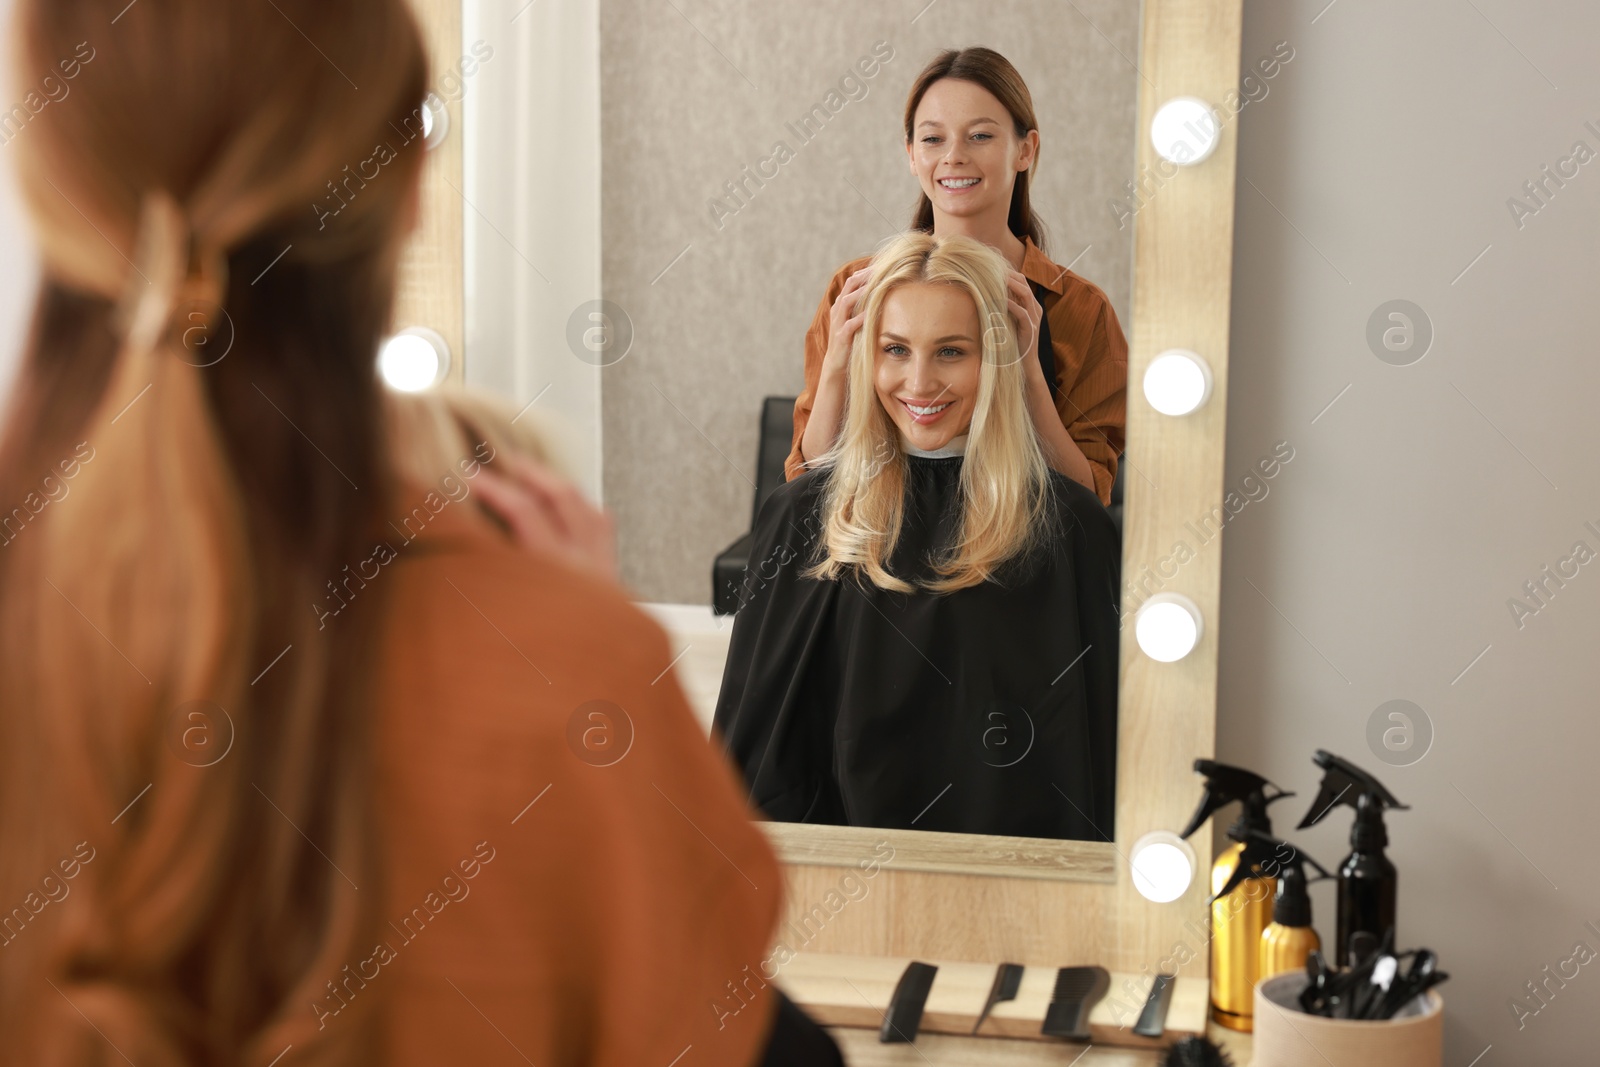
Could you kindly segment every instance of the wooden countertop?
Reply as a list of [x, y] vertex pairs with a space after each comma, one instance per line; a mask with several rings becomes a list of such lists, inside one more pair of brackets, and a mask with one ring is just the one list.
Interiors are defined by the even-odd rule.
[[994, 965], [932, 959], [939, 969], [928, 995], [915, 1042], [882, 1044], [878, 1031], [908, 959], [799, 952], [790, 959], [776, 979], [790, 997], [832, 1034], [852, 1067], [887, 1065], [963, 1065], [1009, 1067], [1038, 1064], [1080, 1065], [1084, 1067], [1157, 1067], [1168, 1045], [1183, 1036], [1204, 1033], [1233, 1057], [1234, 1067], [1250, 1067], [1251, 1038], [1209, 1022], [1208, 986], [1204, 978], [1180, 977], [1174, 987], [1162, 1042], [1136, 1037], [1128, 1029], [1149, 988], [1149, 976], [1112, 973], [1112, 993], [1097, 1002], [1087, 1021], [1091, 1042], [1081, 1043], [1040, 1036], [1039, 1028], [1053, 993], [1055, 968], [1026, 966], [1013, 999], [997, 1003], [984, 1021], [984, 1036], [969, 1036], [986, 1001], [995, 975]]
[[[876, 1030], [851, 1027], [827, 1027], [828, 1032], [835, 1038], [849, 1067], [1032, 1067], [1043, 1063], [1068, 1067], [1157, 1067], [1163, 1054], [1158, 1050], [1150, 1050], [1021, 1039], [968, 1037], [933, 1033], [920, 1034], [913, 1044], [880, 1044]], [[1251, 1036], [1213, 1025], [1208, 1026], [1208, 1037], [1229, 1052], [1236, 1067], [1251, 1067]]]

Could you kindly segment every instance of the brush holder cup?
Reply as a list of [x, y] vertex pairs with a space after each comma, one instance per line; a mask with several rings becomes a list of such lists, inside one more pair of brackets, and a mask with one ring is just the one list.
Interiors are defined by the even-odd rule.
[[1253, 1058], [1249, 1067], [1442, 1067], [1442, 999], [1436, 990], [1429, 990], [1406, 1005], [1390, 1020], [1347, 1020], [1310, 1015], [1301, 1011], [1297, 999], [1309, 980], [1304, 972], [1290, 972], [1263, 980], [1254, 988]]

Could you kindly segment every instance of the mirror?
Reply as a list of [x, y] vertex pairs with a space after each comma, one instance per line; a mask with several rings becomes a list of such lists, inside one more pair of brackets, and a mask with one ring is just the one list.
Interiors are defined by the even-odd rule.
[[[1050, 200], [1089, 202], [1098, 211], [1072, 260], [1079, 268], [1097, 244], [1120, 265], [1115, 288], [1126, 289], [1132, 230], [1110, 193], [1133, 183], [1135, 72], [1109, 51], [1052, 69], [1036, 100], [1004, 55], [983, 46], [937, 53], [912, 65], [893, 147], [901, 157], [900, 196], [914, 204], [904, 223], [832, 273], [804, 338], [805, 384], [786, 435], [780, 400], [761, 445], [793, 435], [783, 485], [767, 485], [766, 455], [757, 464], [757, 497], [766, 496], [752, 530], [717, 558], [715, 608], [737, 613], [713, 724], [762, 813], [774, 821], [1074, 840], [1113, 840], [1120, 533], [1108, 510], [1124, 438], [1128, 348], [1118, 315], [1101, 286], [1047, 255], [1038, 215]], [[1129, 121], [1070, 139], [1074, 164], [1045, 194], [1039, 116], [1068, 99]], [[852, 70], [884, 76], [897, 53], [882, 39]], [[1136, 11], [1111, 26], [1135, 38]]]
[[[1128, 497], [1118, 623], [1155, 588], [1128, 595], [1139, 569], [1171, 552], [1174, 529], [1209, 508], [1220, 460], [1226, 363], [1227, 235], [1231, 233], [1232, 141], [1225, 123], [1218, 151], [1180, 173], [1156, 167], [1147, 125], [1159, 100], [1186, 94], [1217, 102], [1238, 80], [1236, 4], [1054, 5], [1039, 2], [983, 11], [932, 6], [920, 13], [843, 10], [821, 20], [808, 8], [767, 5], [733, 24], [704, 24], [691, 9], [638, 9], [629, 20], [564, 23], [533, 7], [466, 91], [467, 383], [496, 391], [557, 428], [579, 480], [617, 516], [624, 579], [675, 638], [673, 669], [709, 729], [721, 693], [734, 623], [713, 611], [712, 562], [756, 526], [764, 413], [804, 391], [804, 343], [836, 272], [908, 226], [923, 189], [906, 153], [902, 111], [915, 76], [948, 43], [989, 45], [1017, 67], [1032, 96], [1040, 137], [1032, 204], [1047, 226], [1049, 259], [1102, 291], [1126, 338], [1139, 383], [1139, 306], [1154, 324], [1143, 360], [1174, 347], [1199, 352], [1215, 377], [1217, 395], [1190, 416], [1156, 416], [1137, 385], [1127, 388], [1128, 426], [1121, 475]], [[883, 838], [895, 842], [894, 868], [1124, 885], [1115, 843], [1182, 823], [1195, 794], [1187, 762], [1210, 751], [1216, 630], [1206, 627], [1188, 658], [1160, 665], [1125, 647], [1108, 656], [1118, 688], [1113, 816], [1098, 834], [1016, 832], [1016, 824], [935, 823], [948, 777], [897, 796], [897, 813], [855, 825], [773, 822], [766, 825], [788, 861], [825, 868], [853, 864]], [[1214, 558], [1163, 584], [1214, 613]], [[1028, 659], [1046, 685], [1074, 660], [1036, 651]], [[486, 5], [468, 5], [464, 39], [498, 26]], [[1152, 9], [1182, 8], [1163, 38], [1149, 37]], [[982, 766], [982, 730], [949, 748]], [[1158, 44], [1172, 50], [1167, 87], [1149, 60]], [[815, 800], [809, 780], [788, 801], [802, 818]], [[1190, 251], [1201, 246], [1224, 262], [1196, 265]], [[787, 454], [791, 429], [779, 423], [777, 455]], [[1164, 232], [1172, 255], [1153, 254]], [[1010, 736], [1026, 728], [1013, 710]], [[782, 790], [757, 798], [778, 806]], [[878, 639], [897, 636], [879, 620]]]
[[[809, 8], [764, 5], [744, 55], [720, 54], [674, 14], [695, 62], [663, 52], [602, 88], [621, 121], [602, 123], [602, 302], [577, 299], [576, 363], [598, 368], [603, 500], [616, 516], [622, 578], [645, 601], [673, 605], [674, 627], [691, 618], [729, 649], [722, 672], [707, 657], [676, 665], [710, 703], [758, 808], [774, 821], [1075, 840], [1113, 840], [1120, 533], [1110, 494], [1125, 443], [1126, 327], [1131, 312], [1139, 9], [1102, 4], [1076, 34], [1040, 39], [1026, 23], [1060, 15], [1038, 3], [993, 20], [934, 9], [910, 23], [859, 10], [816, 33]], [[986, 270], [1018, 270], [1044, 314], [1036, 325], [956, 284], [900, 283], [859, 304], [877, 327], [849, 359], [873, 389], [837, 390], [866, 402], [854, 440], [836, 406], [837, 442], [855, 449], [852, 499], [838, 508], [904, 498], [897, 554], [876, 583], [801, 577], [822, 538], [789, 535], [826, 526], [820, 493], [841, 467], [807, 473], [791, 443], [795, 396], [807, 390], [807, 339], [821, 362], [831, 290], [914, 223], [921, 202], [937, 237], [967, 236], [982, 254], [942, 252], [933, 269], [962, 271], [972, 287]], [[999, 542], [969, 562], [965, 588], [935, 594], [926, 562], [951, 546], [961, 524], [970, 456], [938, 454], [955, 440], [971, 447], [1012, 496], [964, 516]], [[975, 45], [918, 95], [911, 146], [904, 131], [908, 97], [951, 35]], [[1026, 360], [1035, 364], [1048, 418], [1074, 455], [1045, 466], [1053, 440], [1035, 428]], [[1007, 224], [1019, 168], [1039, 230], [1020, 239]], [[760, 503], [770, 496], [786, 509], [751, 536]], [[524, 189], [519, 211], [535, 211], [539, 190]], [[675, 98], [701, 101], [692, 109], [661, 106]], [[563, 407], [555, 389], [539, 406]]]

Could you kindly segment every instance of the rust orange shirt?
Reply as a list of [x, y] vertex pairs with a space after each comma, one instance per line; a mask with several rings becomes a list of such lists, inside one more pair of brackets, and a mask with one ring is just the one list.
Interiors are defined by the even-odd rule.
[[[1057, 382], [1056, 406], [1065, 428], [1088, 459], [1101, 503], [1109, 505], [1118, 459], [1125, 446], [1127, 363], [1127, 342], [1111, 304], [1101, 288], [1051, 260], [1026, 236], [1022, 274], [1056, 295], [1044, 305], [1054, 351]], [[832, 278], [805, 338], [804, 363], [805, 387], [796, 400], [791, 452], [784, 465], [787, 480], [805, 471], [800, 442], [811, 413], [827, 345], [832, 305], [851, 274], [870, 263], [872, 256], [862, 256], [842, 266]]]
[[[764, 1047], [777, 1002], [761, 971], [773, 939], [784, 892], [780, 867], [729, 765], [704, 734], [669, 667], [672, 657], [665, 633], [615, 586], [518, 549], [481, 517], [471, 497], [441, 507], [419, 533], [412, 523], [391, 542], [395, 552], [375, 580], [393, 583], [384, 633], [378, 755], [380, 813], [388, 876], [383, 918], [389, 921], [385, 958], [350, 962], [370, 979], [347, 996], [382, 995], [388, 1048], [383, 1062], [402, 1067], [458, 1063], [550, 1067], [748, 1067]], [[421, 503], [428, 490], [407, 484], [400, 499]]]

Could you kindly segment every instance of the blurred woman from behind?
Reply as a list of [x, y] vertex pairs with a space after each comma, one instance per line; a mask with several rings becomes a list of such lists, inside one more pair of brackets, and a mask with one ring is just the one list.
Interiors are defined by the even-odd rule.
[[[605, 576], [515, 544], [468, 502], [474, 486], [503, 485], [494, 456], [476, 447], [424, 480], [390, 461], [374, 352], [389, 323], [400, 247], [415, 218], [428, 64], [404, 0], [241, 4], [19, 0], [12, 33], [18, 86], [70, 77], [73, 93], [36, 113], [10, 146], [41, 253], [44, 278], [0, 453], [0, 1063], [43, 1065], [574, 1063], [751, 1064], [776, 1018], [773, 990], [757, 978], [782, 903], [779, 869], [727, 767], [710, 749], [671, 674], [668, 641]], [[549, 485], [564, 513], [580, 514], [575, 490]]]

